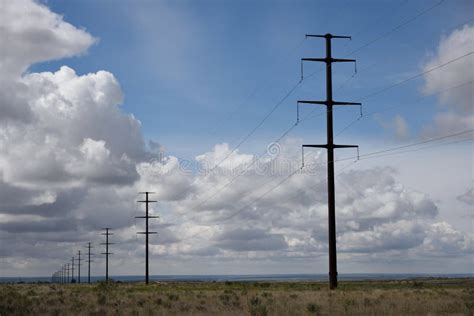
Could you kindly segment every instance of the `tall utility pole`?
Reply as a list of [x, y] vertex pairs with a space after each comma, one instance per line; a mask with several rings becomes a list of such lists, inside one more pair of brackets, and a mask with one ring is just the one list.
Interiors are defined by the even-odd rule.
[[92, 253], [91, 252], [91, 248], [94, 248], [90, 245], [92, 244], [89, 242], [87, 247], [88, 249], [88, 261], [87, 259], [88, 265], [88, 282], [90, 285], [90, 264], [92, 261], [91, 262], [91, 257]]
[[74, 274], [74, 265], [75, 267], [74, 261], [75, 257], [73, 256], [71, 260], [72, 264], [72, 270], [71, 283], [75, 283]]
[[78, 283], [81, 283], [81, 268], [80, 270], [81, 266], [81, 253], [79, 249], [78, 252], [78, 256], [77, 260], [78, 270]]
[[106, 250], [105, 253], [101, 253], [106, 255], [106, 283], [108, 283], [108, 256], [114, 253], [109, 253], [109, 245], [111, 245], [114, 243], [110, 243], [108, 238], [110, 235], [114, 235], [108, 231], [112, 228], [102, 228], [107, 232], [101, 234], [106, 236], [106, 242], [101, 244], [106, 246]]
[[144, 234], [145, 236], [146, 254], [146, 259], [145, 276], [146, 284], [149, 284], [149, 235], [152, 234], [157, 234], [157, 232], [150, 232], [149, 229], [149, 219], [152, 218], [158, 218], [158, 216], [150, 216], [149, 213], [149, 203], [154, 203], [158, 201], [153, 201], [149, 200], [149, 194], [153, 194], [153, 192], [139, 192], [139, 194], [145, 194], [145, 200], [140, 201], [136, 201], [140, 203], [145, 203], [146, 209], [146, 211], [145, 216], [137, 216], [134, 218], [144, 218], [146, 223], [145, 230], [145, 232], [137, 232], [137, 234]]
[[337, 286], [337, 266], [336, 243], [336, 230], [335, 207], [335, 188], [334, 165], [334, 149], [338, 148], [359, 147], [356, 145], [335, 145], [333, 141], [333, 105], [361, 105], [361, 103], [347, 102], [338, 102], [333, 100], [332, 89], [332, 63], [339, 62], [355, 62], [355, 59], [342, 59], [332, 58], [331, 41], [334, 38], [340, 38], [351, 39], [351, 36], [336, 36], [329, 33], [324, 35], [305, 35], [308, 37], [325, 38], [326, 44], [326, 58], [301, 58], [302, 62], [307, 61], [322, 62], [326, 63], [326, 101], [299, 101], [297, 103], [325, 105], [327, 109], [327, 144], [319, 145], [303, 145], [303, 147], [324, 148], [327, 150], [327, 166], [328, 188], [328, 228], [329, 250], [329, 279], [330, 289], [335, 289]]

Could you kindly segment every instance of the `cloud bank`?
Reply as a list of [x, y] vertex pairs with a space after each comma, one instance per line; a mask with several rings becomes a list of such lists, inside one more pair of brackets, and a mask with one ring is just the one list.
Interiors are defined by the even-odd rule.
[[[231, 150], [227, 144], [218, 144], [211, 150], [193, 159], [200, 166], [207, 166], [207, 172], [198, 172], [176, 157], [165, 155], [155, 142], [146, 143], [138, 119], [120, 109], [123, 99], [121, 87], [112, 73], [103, 70], [80, 75], [66, 65], [52, 72], [32, 73], [27, 70], [35, 63], [85, 54], [97, 40], [85, 30], [76, 28], [43, 5], [30, 1], [17, 1], [1, 1], [0, 36], [10, 44], [0, 50], [0, 226], [2, 271], [8, 275], [47, 274], [68, 259], [75, 249], [90, 241], [99, 243], [99, 228], [106, 226], [115, 228], [115, 270], [127, 273], [143, 255], [142, 242], [137, 240], [135, 233], [140, 228], [133, 218], [139, 211], [137, 191], [152, 190], [158, 202], [151, 210], [162, 217], [154, 224], [159, 233], [151, 248], [153, 258], [172, 265], [184, 261], [201, 260], [216, 263], [240, 260], [285, 262], [291, 271], [291, 263], [305, 257], [321, 260], [327, 253], [327, 228], [326, 182], [323, 157], [318, 154], [308, 157], [307, 164], [317, 167], [307, 168], [282, 182], [292, 172], [299, 168], [299, 140], [282, 143], [279, 152], [263, 157]], [[396, 170], [388, 166], [343, 172], [338, 178], [338, 246], [344, 254], [341, 260], [358, 260], [360, 254], [384, 254], [388, 256], [410, 256], [415, 260], [421, 256], [467, 256], [473, 253], [472, 235], [457, 231], [448, 223], [436, 220], [440, 207], [427, 195], [408, 188], [398, 181]], [[444, 40], [464, 47], [469, 45], [463, 39], [473, 31], [466, 27]], [[446, 83], [447, 78], [428, 77], [426, 88], [428, 92]], [[465, 114], [471, 110], [468, 103], [461, 103], [452, 108], [450, 115]], [[449, 57], [443, 41], [432, 64]], [[394, 125], [403, 137], [407, 132], [401, 121]], [[457, 96], [466, 102], [468, 95]], [[469, 194], [459, 199], [469, 201]], [[280, 182], [270, 193], [265, 192]], [[442, 100], [452, 99], [448, 94]], [[236, 174], [243, 174], [235, 181]]]

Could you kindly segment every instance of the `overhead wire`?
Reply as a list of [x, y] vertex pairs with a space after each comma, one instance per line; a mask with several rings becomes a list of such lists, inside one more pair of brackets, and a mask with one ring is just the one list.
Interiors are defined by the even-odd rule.
[[[467, 141], [474, 140], [474, 138], [465, 139], [444, 143], [408, 150], [401, 152], [396, 152], [399, 150], [413, 147], [446, 139], [463, 135], [474, 132], [474, 129], [470, 129], [433, 138], [405, 145], [398, 146], [362, 154], [357, 156], [348, 157], [334, 160], [333, 163], [357, 159], [357, 160], [361, 160], [377, 158], [385, 156], [406, 153], [436, 147], [459, 143]], [[291, 178], [292, 177], [302, 171], [304, 168], [327, 164], [327, 162], [317, 162], [310, 164], [308, 164], [297, 169], [279, 181], [268, 190], [240, 208], [236, 211], [225, 217], [218, 220], [223, 222], [232, 218], [243, 212], [249, 207], [262, 199]], [[211, 229], [209, 227], [183, 239], [181, 241], [190, 239], [202, 233], [202, 232]], [[274, 181], [273, 179], [263, 185], [265, 186]], [[343, 168], [345, 169], [351, 165], [348, 165]], [[339, 170], [338, 175], [343, 171]], [[353, 161], [353, 164], [358, 161]]]
[[[362, 97], [357, 99], [356, 102], [359, 102], [375, 96], [394, 88], [414, 79], [418, 78], [433, 71], [437, 70], [450, 64], [466, 57], [473, 54], [474, 51], [471, 52], [450, 60], [446, 62], [410, 77], [394, 84], [392, 84], [374, 92], [368, 94]], [[336, 132], [336, 136], [340, 135], [362, 119], [362, 115], [352, 121], [337, 133]], [[460, 86], [467, 84], [472, 83], [472, 81], [461, 84]], [[447, 90], [444, 90], [439, 93], [441, 93]], [[452, 88], [460, 87], [456, 86]]]

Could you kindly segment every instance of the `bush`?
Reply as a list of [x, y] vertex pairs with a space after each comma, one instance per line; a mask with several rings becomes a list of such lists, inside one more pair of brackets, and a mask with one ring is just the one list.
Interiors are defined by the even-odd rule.
[[268, 315], [268, 311], [265, 305], [262, 304], [262, 302], [258, 296], [254, 296], [254, 297], [250, 299], [250, 314], [253, 316], [266, 316]]
[[167, 295], [169, 300], [172, 301], [177, 301], [179, 300], [179, 296], [175, 294], [170, 293], [170, 294]]
[[315, 303], [308, 303], [307, 306], [308, 313], [309, 312], [316, 315], [321, 315], [321, 306]]

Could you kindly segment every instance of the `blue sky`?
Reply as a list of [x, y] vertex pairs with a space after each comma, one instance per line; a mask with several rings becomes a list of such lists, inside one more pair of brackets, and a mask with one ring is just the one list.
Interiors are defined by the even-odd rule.
[[[100, 39], [99, 43], [91, 47], [87, 55], [33, 66], [32, 71], [55, 70], [65, 62], [81, 74], [103, 69], [112, 72], [118, 79], [125, 95], [124, 109], [133, 114], [141, 121], [145, 137], [163, 144], [169, 153], [183, 157], [190, 157], [210, 148], [217, 142], [228, 142], [232, 147], [253, 128], [300, 78], [299, 58], [304, 57], [322, 57], [324, 52], [323, 40], [309, 39], [303, 41], [305, 33], [331, 33], [354, 36], [353, 41], [335, 40], [333, 46], [333, 56], [343, 57], [431, 7], [439, 1], [403, 1], [233, 1], [192, 1], [164, 2], [138, 1], [132, 4], [126, 1], [47, 1], [47, 5], [54, 11], [63, 15], [66, 21], [83, 28]], [[351, 101], [420, 72], [426, 57], [433, 53], [443, 35], [449, 34], [456, 26], [472, 18], [472, 1], [445, 1], [436, 8], [349, 57], [357, 59], [358, 74], [337, 91], [338, 87], [354, 74], [354, 67], [350, 64], [339, 64], [334, 67], [335, 99]], [[436, 109], [433, 105], [435, 98], [429, 97], [413, 106], [408, 104], [419, 97], [423, 82], [421, 78], [364, 101], [364, 110], [368, 112], [385, 107], [401, 105], [382, 114], [388, 120], [398, 113], [405, 118], [412, 132], [417, 133], [422, 125], [430, 121]], [[297, 99], [324, 99], [324, 73], [320, 72], [303, 83], [241, 149], [257, 151], [291, 125], [295, 119], [295, 104]], [[383, 129], [375, 120], [367, 119], [351, 128], [341, 136], [341, 141], [353, 141], [378, 137]], [[325, 121], [322, 115], [302, 125], [291, 134], [313, 142], [324, 141]], [[335, 131], [340, 130], [358, 116], [359, 108], [336, 111]], [[308, 63], [305, 67], [307, 75], [314, 72], [320, 65]], [[312, 109], [308, 106], [302, 110], [303, 114]]]
[[[305, 78], [299, 85], [301, 57], [324, 57], [324, 40], [303, 38], [305, 34], [352, 35], [353, 40], [333, 40], [333, 57], [357, 58], [357, 75], [352, 64], [334, 64], [334, 100], [363, 102], [365, 116], [359, 120], [359, 107], [340, 107], [334, 111], [336, 144], [360, 144], [360, 155], [444, 136], [448, 138], [388, 152], [389, 156], [363, 156], [356, 162], [354, 149], [337, 150], [336, 158], [353, 157], [336, 163], [337, 232], [340, 272], [376, 272], [472, 273], [474, 183], [473, 162], [474, 2], [461, 0], [383, 1], [70, 1], [0, 0], [0, 36], [8, 41], [0, 53], [0, 238], [10, 249], [0, 249], [2, 272], [8, 275], [47, 275], [88, 242], [101, 243], [100, 227], [114, 226], [115, 257], [111, 269], [117, 274], [136, 274], [142, 271], [144, 244], [135, 234], [141, 226], [132, 219], [143, 211], [136, 206], [137, 191], [155, 191], [152, 213], [160, 216], [153, 228], [160, 232], [150, 247], [153, 274], [266, 273], [327, 273], [327, 224], [326, 154], [308, 150], [302, 173], [294, 173], [301, 165], [301, 143], [326, 143], [326, 122], [323, 107], [301, 106], [301, 118], [317, 110], [281, 141], [274, 156], [266, 148], [296, 122], [296, 100], [324, 100], [325, 76], [320, 64], [305, 63]], [[149, 140], [163, 145], [165, 154], [158, 157], [155, 148], [143, 146]], [[465, 55], [462, 59], [426, 74], [416, 75]], [[260, 126], [262, 121], [293, 87], [297, 87]], [[199, 173], [196, 167], [208, 163], [215, 168]], [[184, 159], [191, 160], [192, 171], [183, 166]], [[383, 90], [415, 76], [414, 80]], [[103, 273], [99, 265], [93, 274]], [[239, 151], [231, 152], [240, 143]], [[258, 126], [254, 133], [242, 142]]]

